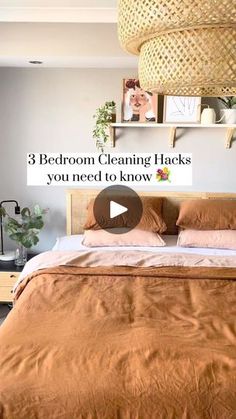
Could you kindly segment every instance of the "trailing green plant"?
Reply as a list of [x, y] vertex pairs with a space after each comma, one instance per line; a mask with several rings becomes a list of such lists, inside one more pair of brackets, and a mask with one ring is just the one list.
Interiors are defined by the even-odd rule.
[[224, 104], [225, 108], [230, 109], [234, 108], [235, 106], [236, 108], [236, 96], [232, 96], [228, 97], [219, 97], [217, 98], [221, 101], [220, 102]]
[[103, 151], [105, 145], [109, 139], [109, 137], [108, 128], [112, 121], [112, 117], [115, 112], [116, 105], [114, 101], [110, 101], [112, 102], [105, 102], [105, 104], [97, 109], [94, 118], [96, 118], [96, 122], [95, 127], [93, 131], [93, 137], [96, 141], [96, 146], [99, 150]]
[[28, 207], [21, 209], [21, 216], [19, 220], [14, 218], [9, 215], [3, 207], [0, 208], [0, 214], [4, 219], [4, 229], [10, 238], [17, 243], [22, 245], [26, 248], [30, 248], [35, 245], [39, 242], [38, 236], [40, 232], [44, 225], [43, 217], [47, 210], [41, 209], [39, 205], [35, 205], [32, 211]]

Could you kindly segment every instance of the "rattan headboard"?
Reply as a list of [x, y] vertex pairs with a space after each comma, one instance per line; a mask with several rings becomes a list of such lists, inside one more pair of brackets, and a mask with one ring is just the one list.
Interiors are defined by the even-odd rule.
[[[163, 191], [154, 192], [150, 191], [146, 192], [142, 192], [138, 191], [138, 194], [142, 196], [160, 196], [164, 197], [163, 216], [168, 227], [166, 234], [177, 234], [176, 222], [181, 201], [188, 199], [236, 199], [236, 193], [205, 193], [198, 192], [194, 193], [190, 192], [161, 192]], [[97, 196], [100, 190], [75, 189], [67, 191], [67, 235], [75, 234], [79, 234], [83, 233], [83, 226], [86, 220], [87, 206], [91, 199]]]

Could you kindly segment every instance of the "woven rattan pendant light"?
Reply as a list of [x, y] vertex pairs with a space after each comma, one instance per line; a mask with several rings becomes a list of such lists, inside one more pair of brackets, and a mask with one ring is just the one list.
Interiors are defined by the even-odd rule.
[[236, 0], [119, 0], [119, 21], [118, 25], [120, 42], [125, 50], [134, 54], [140, 55], [139, 64], [139, 77], [141, 85], [145, 90], [170, 95], [207, 96], [236, 96]]

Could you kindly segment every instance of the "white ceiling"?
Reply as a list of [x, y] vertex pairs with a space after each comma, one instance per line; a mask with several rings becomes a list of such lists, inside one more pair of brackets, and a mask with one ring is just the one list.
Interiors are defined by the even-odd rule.
[[137, 58], [125, 53], [119, 45], [117, 33], [117, 0], [10, 0], [0, 0], [0, 66], [36, 67], [28, 62], [34, 60], [44, 61], [42, 67], [76, 67], [137, 68]]
[[6, 0], [0, 0], [0, 22], [53, 22], [62, 23], [70, 22], [77, 23], [82, 22], [113, 23], [117, 22], [117, 8], [114, 1], [110, 3], [106, 0], [99, 0], [99, 3], [91, 0], [86, 2], [82, 1], [74, 0], [70, 2], [63, 0], [56, 2], [52, 0], [47, 2], [44, 0], [36, 1], [31, 6], [29, 1], [22, 2], [18, 6], [19, 1], [15, 0], [15, 6], [11, 3], [7, 5]]
[[0, 7], [18, 7], [16, 8], [23, 7], [74, 7], [91, 8], [116, 8], [117, 4], [117, 0], [0, 0]]
[[0, 23], [0, 66], [14, 66], [33, 67], [28, 61], [35, 60], [43, 61], [43, 66], [48, 67], [96, 67], [100, 68], [104, 67], [108, 68], [125, 67], [137, 68], [137, 58], [129, 55], [122, 50], [118, 41], [116, 24], [88, 23], [26, 23]]
[[30, 60], [35, 59], [39, 59], [43, 61], [43, 65], [37, 65], [29, 64], [29, 56], [5, 56], [1, 55], [0, 60], [0, 68], [3, 67], [35, 68], [97, 68], [97, 69], [101, 68], [112, 69], [116, 68], [127, 69], [132, 69], [137, 72], [138, 63], [136, 57], [126, 57], [125, 59], [122, 57], [110, 57], [110, 58], [102, 56], [101, 57], [95, 56], [97, 57], [80, 57], [44, 56], [40, 56], [40, 58], [34, 56], [30, 57]]

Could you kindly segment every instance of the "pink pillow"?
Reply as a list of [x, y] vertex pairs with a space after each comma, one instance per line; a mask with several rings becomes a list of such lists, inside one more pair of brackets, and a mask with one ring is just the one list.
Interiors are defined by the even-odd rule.
[[179, 233], [177, 245], [183, 247], [193, 247], [208, 248], [212, 248], [227, 249], [236, 250], [236, 230], [208, 230], [208, 231], [185, 229], [187, 230], [183, 230]]
[[108, 232], [104, 230], [86, 230], [84, 233], [84, 237], [82, 243], [84, 246], [91, 247], [96, 247], [119, 246], [123, 246], [156, 247], [161, 247], [165, 246], [165, 243], [161, 237], [156, 233], [148, 231], [140, 230], [136, 228], [127, 233], [121, 234], [113, 234]]

